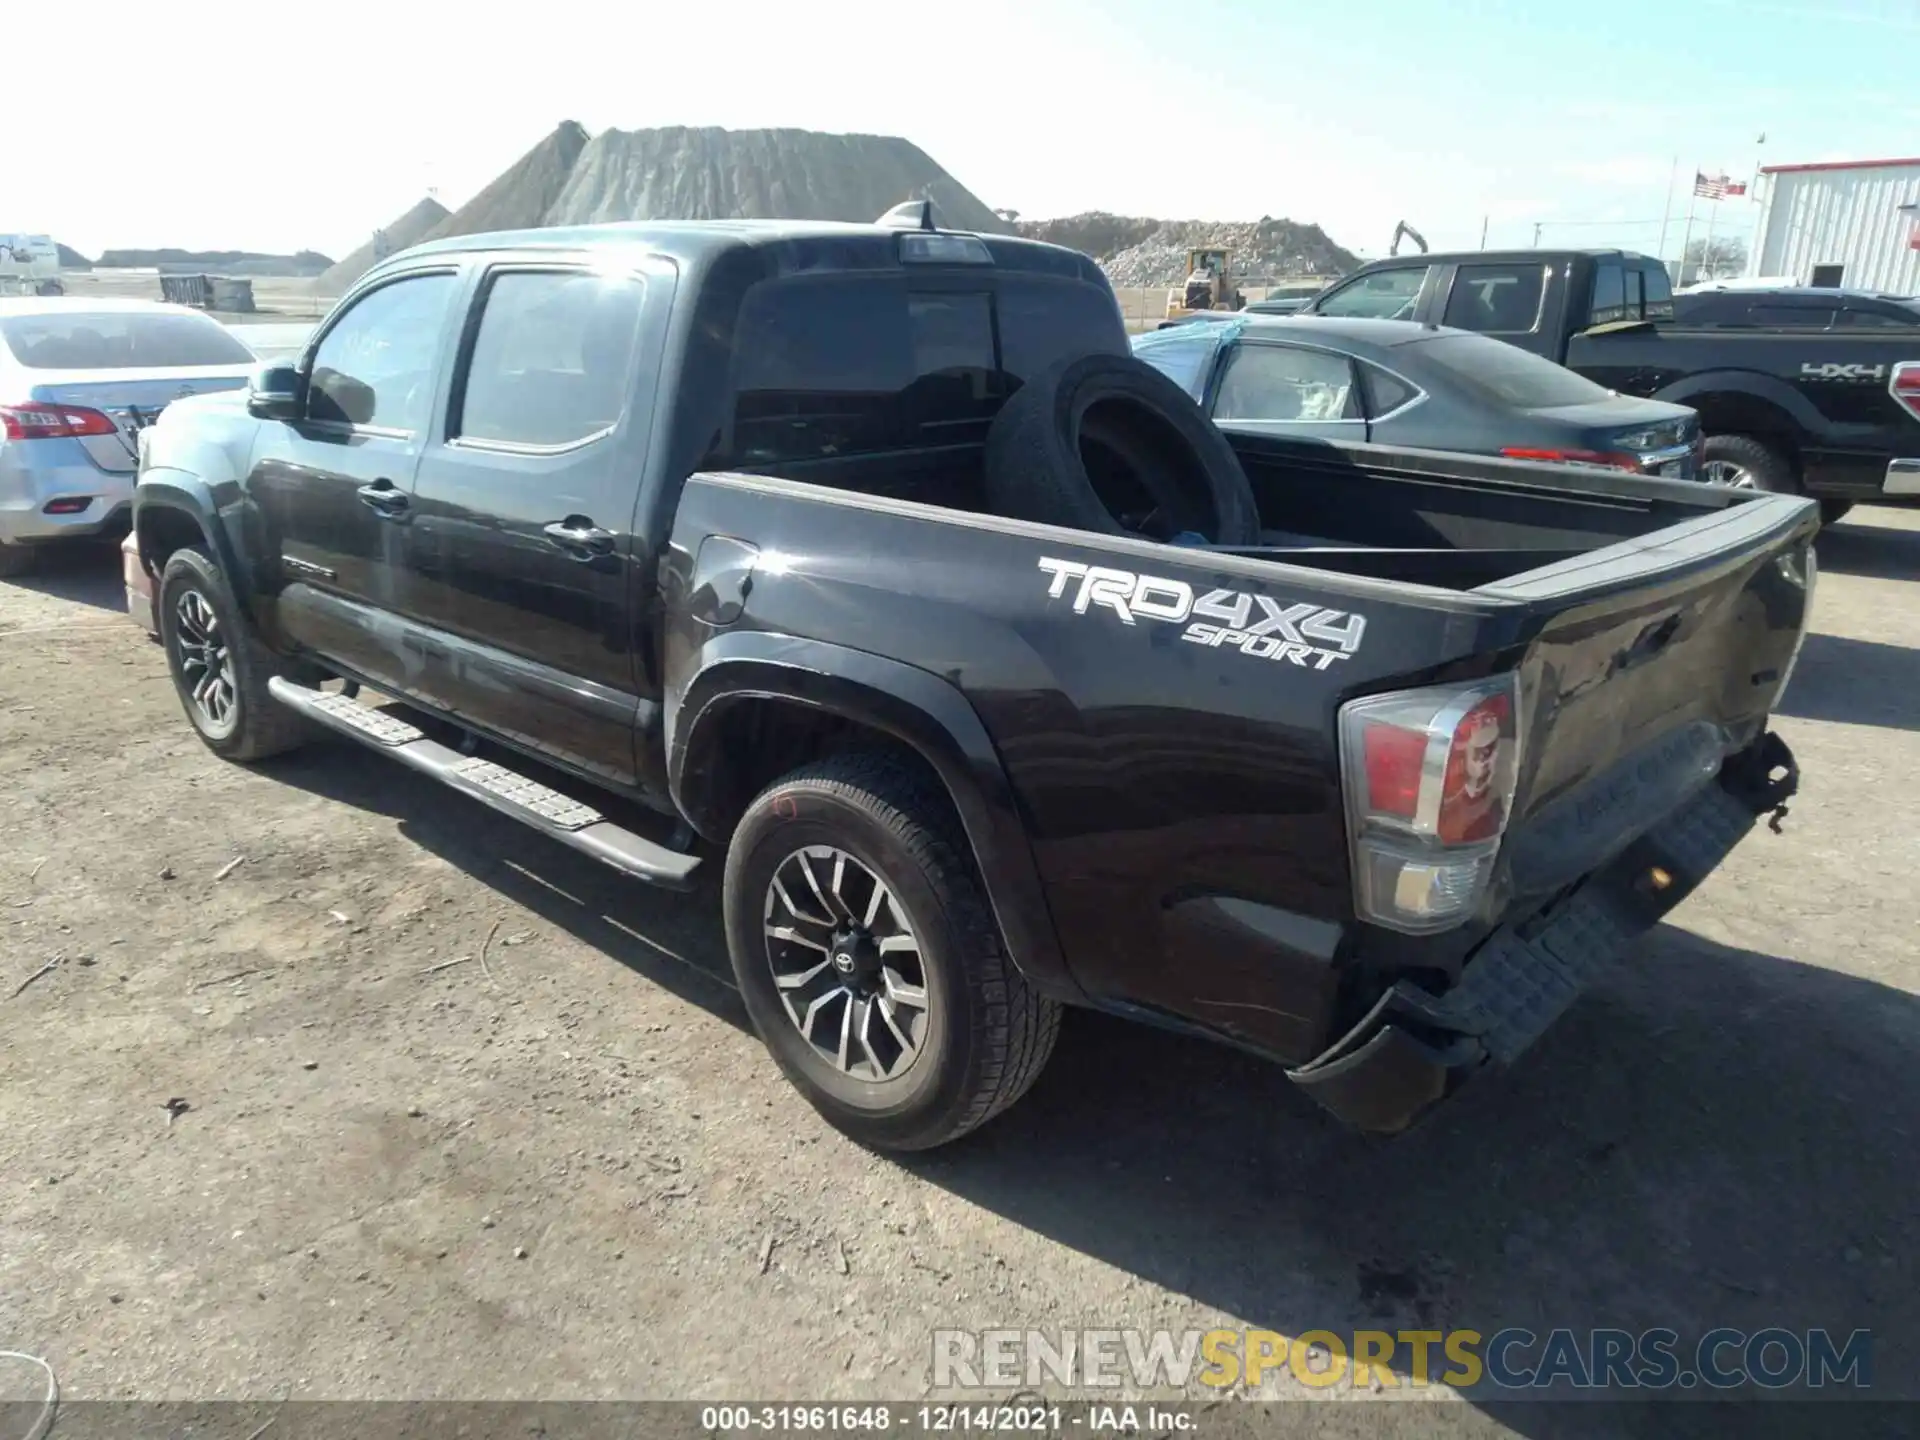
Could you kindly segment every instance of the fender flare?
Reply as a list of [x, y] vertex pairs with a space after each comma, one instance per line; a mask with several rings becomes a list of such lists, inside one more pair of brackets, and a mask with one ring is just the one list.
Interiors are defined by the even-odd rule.
[[903, 663], [834, 644], [755, 632], [716, 635], [702, 647], [689, 681], [667, 700], [665, 723], [668, 781], [674, 804], [702, 834], [718, 828], [710, 810], [698, 799], [718, 716], [742, 700], [776, 699], [844, 717], [895, 737], [931, 765], [954, 803], [1010, 958], [1030, 982], [1052, 997], [1074, 1002], [1085, 998], [1067, 968], [1012, 787], [984, 725], [960, 690], [934, 674]]
[[1657, 391], [1652, 399], [1697, 407], [1694, 402], [1704, 397], [1723, 395], [1769, 404], [1786, 414], [1798, 429], [1803, 442], [1823, 434], [1829, 424], [1807, 398], [1791, 384], [1776, 377], [1755, 372], [1721, 369], [1687, 376]]
[[[142, 534], [143, 522], [150, 512], [165, 511], [185, 514], [194, 522], [240, 603], [251, 611], [254, 590], [251, 574], [242, 564], [221, 520], [211, 487], [198, 476], [185, 471], [157, 468], [144, 471], [135, 487], [134, 528], [137, 535]], [[141, 563], [147, 564], [143, 535]]]

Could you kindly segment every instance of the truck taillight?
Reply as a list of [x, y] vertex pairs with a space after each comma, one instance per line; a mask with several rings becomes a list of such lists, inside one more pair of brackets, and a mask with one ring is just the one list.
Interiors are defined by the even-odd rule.
[[9, 440], [60, 438], [115, 434], [118, 428], [112, 419], [99, 411], [83, 407], [43, 402], [30, 402], [23, 405], [10, 406], [0, 405], [0, 435]]
[[1911, 415], [1920, 420], [1920, 361], [1899, 362], [1893, 366], [1889, 387], [1892, 397]]
[[1500, 452], [1503, 457], [1508, 458], [1593, 467], [1622, 469], [1637, 471], [1642, 467], [1639, 457], [1625, 452], [1608, 452], [1574, 449], [1505, 447]]
[[1519, 756], [1518, 693], [1513, 675], [1470, 684], [1397, 692], [1351, 701], [1340, 710], [1339, 729], [1358, 912], [1363, 919], [1410, 933], [1427, 933], [1456, 926], [1470, 917], [1483, 897], [1510, 813]]

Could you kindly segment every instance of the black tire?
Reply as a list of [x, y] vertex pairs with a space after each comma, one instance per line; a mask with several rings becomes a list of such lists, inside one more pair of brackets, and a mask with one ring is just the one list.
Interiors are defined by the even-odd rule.
[[[262, 645], [237, 603], [224, 575], [206, 552], [197, 548], [175, 550], [165, 565], [159, 585], [158, 618], [173, 684], [188, 718], [205, 745], [224, 758], [246, 763], [291, 750], [310, 738], [312, 733], [298, 714], [271, 697], [266, 684], [273, 675], [296, 675], [296, 669]], [[195, 691], [207, 678], [209, 653], [230, 699], [224, 711], [195, 698]], [[212, 623], [188, 617], [203, 606]]]
[[1732, 483], [1742, 488], [1752, 488], [1775, 493], [1796, 494], [1800, 491], [1795, 465], [1789, 456], [1765, 442], [1750, 436], [1733, 434], [1709, 435], [1704, 442], [1702, 469], [1703, 480], [1716, 464], [1738, 472], [1742, 478], [1731, 482], [1713, 481], [1708, 483]]
[[[965, 1135], [1014, 1103], [1035, 1081], [1054, 1048], [1062, 1007], [1032, 989], [1006, 956], [967, 846], [938, 783], [896, 759], [855, 753], [807, 765], [776, 782], [750, 804], [732, 838], [725, 869], [723, 903], [732, 966], [755, 1028], [789, 1080], [828, 1121], [864, 1145], [897, 1152], [928, 1149]], [[878, 933], [903, 931], [916, 943], [904, 977], [823, 974], [802, 986], [790, 983], [812, 964], [816, 934], [848, 956]], [[844, 1041], [841, 1055], [867, 1071], [856, 1075], [819, 1050], [800, 1029], [800, 1004], [828, 1038], [855, 1013], [918, 1045], [913, 1055], [878, 1029], [864, 1060]], [[838, 886], [824, 856], [811, 860], [819, 887], [789, 908], [795, 859], [808, 849], [833, 851], [852, 861]], [[910, 1005], [879, 1005], [917, 977], [926, 1003], [917, 1020]], [[836, 912], [827, 895], [843, 896], [848, 917], [823, 930], [821, 919]], [[836, 938], [864, 916], [873, 915], [866, 940]], [[893, 903], [877, 904], [867, 882], [877, 876]], [[780, 920], [798, 940], [770, 938], [769, 927]], [[856, 989], [871, 995], [865, 1011], [854, 1009]], [[784, 993], [774, 977], [777, 963], [790, 982]], [[896, 1072], [883, 1079], [874, 1068], [884, 1062]], [[865, 964], [890, 962], [871, 954]]]
[[1849, 513], [1857, 502], [1841, 499], [1823, 499], [1818, 501], [1823, 525], [1832, 525], [1837, 523]]
[[1133, 356], [1095, 354], [1064, 362], [1031, 378], [1006, 402], [993, 424], [986, 445], [986, 491], [994, 513], [1101, 534], [1135, 534], [1164, 541], [1182, 532], [1195, 532], [1216, 545], [1258, 544], [1260, 526], [1253, 492], [1227, 439], [1175, 382]]
[[0, 542], [0, 578], [16, 577], [32, 573], [37, 564], [37, 553], [33, 546]]

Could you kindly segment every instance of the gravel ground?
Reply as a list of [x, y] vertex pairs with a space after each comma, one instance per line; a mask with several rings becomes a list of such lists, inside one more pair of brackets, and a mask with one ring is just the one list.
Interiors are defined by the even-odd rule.
[[[1824, 539], [1816, 625], [1779, 727], [1798, 751], [1806, 785], [1779, 837], [1758, 831], [1623, 971], [1580, 1004], [1511, 1075], [1475, 1088], [1412, 1135], [1378, 1144], [1347, 1136], [1262, 1062], [1092, 1015], [1071, 1015], [1053, 1065], [1023, 1104], [965, 1144], [906, 1163], [865, 1154], [825, 1126], [776, 1076], [728, 987], [714, 897], [654, 894], [361, 750], [325, 745], [252, 771], [219, 763], [187, 731], [156, 648], [122, 618], [112, 555], [86, 552], [0, 590], [0, 1347], [47, 1356], [69, 1397], [167, 1399], [918, 1398], [935, 1326], [1404, 1327], [1871, 1327], [1879, 1383], [1920, 1374], [1914, 1195], [1920, 1027], [1920, 828], [1907, 787], [1920, 767], [1920, 514], [1867, 509]], [[1560, 1434], [1541, 1407], [1454, 1407], [1417, 1432]], [[38, 1393], [9, 1370], [0, 1399]]]

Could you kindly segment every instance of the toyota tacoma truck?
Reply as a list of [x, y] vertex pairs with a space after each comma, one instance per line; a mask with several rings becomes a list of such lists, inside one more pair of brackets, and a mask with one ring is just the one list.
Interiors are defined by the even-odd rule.
[[1920, 498], [1920, 329], [1868, 320], [1840, 322], [1841, 303], [1830, 303], [1820, 326], [1771, 308], [1754, 324], [1728, 325], [1710, 302], [1673, 294], [1667, 270], [1658, 259], [1619, 250], [1531, 250], [1420, 254], [1370, 262], [1313, 299], [1303, 314], [1402, 318], [1478, 331], [1552, 359], [1621, 394], [1675, 402], [1698, 410], [1705, 438], [1701, 478], [1714, 483], [1815, 497], [1828, 521], [1837, 520], [1859, 500], [1905, 503]]
[[950, 1141], [1013, 1103], [1042, 1070], [1065, 1005], [1090, 1006], [1246, 1047], [1278, 1060], [1304, 1091], [1360, 1130], [1396, 1132], [1476, 1073], [1514, 1060], [1592, 978], [1688, 894], [1797, 783], [1791, 754], [1767, 726], [1801, 646], [1814, 577], [1815, 507], [1802, 499], [1523, 462], [1222, 434], [1174, 384], [1133, 358], [1111, 287], [1086, 256], [1026, 240], [945, 232], [912, 207], [870, 227], [777, 221], [626, 225], [458, 237], [390, 257], [341, 300], [294, 363], [264, 366], [246, 392], [171, 404], [145, 445], [134, 523], [185, 718], [218, 756], [252, 762], [330, 730], [646, 883], [718, 893], [734, 975], [759, 1036], [809, 1102], [864, 1144], [910, 1150]]

